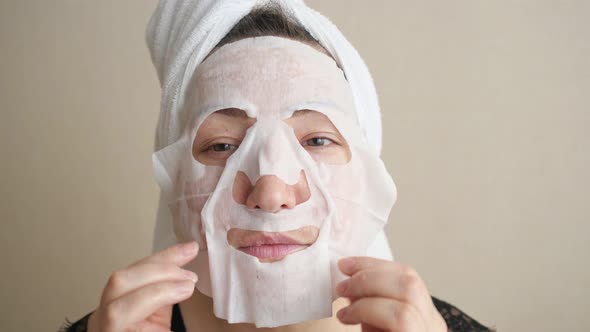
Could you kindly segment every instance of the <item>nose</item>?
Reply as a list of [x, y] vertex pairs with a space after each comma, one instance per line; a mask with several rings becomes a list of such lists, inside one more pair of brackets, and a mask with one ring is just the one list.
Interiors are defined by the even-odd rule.
[[282, 208], [290, 209], [308, 200], [311, 195], [305, 173], [301, 170], [298, 182], [292, 185], [287, 184], [278, 177], [274, 175], [266, 175], [259, 178], [253, 186], [247, 176], [243, 171], [238, 171], [234, 181], [232, 192], [233, 199], [238, 203], [245, 205], [251, 209], [260, 209], [266, 212], [274, 213], [279, 212]]

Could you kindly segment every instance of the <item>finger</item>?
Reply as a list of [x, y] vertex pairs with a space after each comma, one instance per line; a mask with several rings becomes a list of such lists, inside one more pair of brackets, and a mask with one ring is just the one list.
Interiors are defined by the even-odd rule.
[[129, 292], [149, 284], [167, 280], [191, 280], [195, 282], [199, 279], [194, 272], [183, 269], [175, 265], [170, 264], [143, 263], [145, 264], [133, 265], [125, 269], [113, 272], [109, 278], [101, 299], [101, 303], [107, 303]]
[[363, 298], [358, 300], [349, 306], [340, 310], [337, 314], [338, 319], [344, 324], [350, 325], [363, 323], [379, 329], [390, 331], [401, 331], [408, 332], [424, 330], [424, 322], [414, 307], [406, 303], [390, 299], [374, 297], [372, 298]]
[[350, 276], [357, 272], [361, 270], [368, 269], [392, 269], [401, 264], [397, 262], [370, 257], [362, 256], [351, 256], [339, 260], [338, 264], [340, 271], [346, 275]]
[[[155, 323], [147, 321], [143, 321], [138, 324], [134, 330], [140, 331], [143, 332], [171, 332], [169, 327], [168, 329], [162, 325]], [[170, 325], [170, 322], [167, 322], [167, 325]]]
[[142, 287], [114, 300], [110, 303], [104, 306], [104, 320], [109, 330], [117, 331], [121, 331], [142, 321], [162, 307], [169, 306], [182, 301], [190, 297], [194, 291], [195, 287], [192, 281], [183, 280], [181, 281], [166, 281], [152, 284]]
[[336, 286], [336, 291], [339, 296], [351, 298], [374, 297], [384, 297], [394, 299], [414, 305], [424, 310], [430, 307], [431, 298], [427, 288], [423, 281], [417, 273], [409, 268], [394, 268], [392, 269], [378, 269], [362, 270], [357, 272], [349, 278], [343, 281]]
[[170, 324], [172, 316], [173, 306], [168, 305], [159, 309], [155, 312], [150, 315], [147, 319], [147, 321], [164, 326], [170, 326]]
[[152, 255], [144, 258], [134, 263], [130, 266], [148, 263], [170, 263], [174, 264], [178, 266], [182, 266], [186, 264], [192, 260], [197, 256], [199, 247], [198, 243], [194, 241], [178, 244], [167, 248]]
[[377, 328], [365, 323], [363, 323], [361, 324], [362, 330], [362, 332], [383, 332], [383, 330]]

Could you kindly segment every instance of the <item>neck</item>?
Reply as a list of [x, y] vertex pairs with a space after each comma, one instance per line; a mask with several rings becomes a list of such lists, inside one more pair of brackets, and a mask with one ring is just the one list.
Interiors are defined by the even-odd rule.
[[212, 299], [195, 290], [193, 296], [179, 304], [185, 326], [187, 332], [213, 331], [236, 332], [245, 332], [254, 331], [259, 332], [263, 331], [270, 332], [314, 332], [323, 331], [346, 332], [360, 332], [360, 326], [348, 326], [341, 324], [335, 316], [335, 313], [340, 309], [349, 304], [348, 300], [340, 298], [333, 302], [333, 316], [328, 318], [318, 320], [308, 321], [302, 323], [272, 328], [257, 328], [252, 324], [238, 323], [240, 324], [230, 324], [226, 321], [218, 318], [213, 314], [213, 304]]

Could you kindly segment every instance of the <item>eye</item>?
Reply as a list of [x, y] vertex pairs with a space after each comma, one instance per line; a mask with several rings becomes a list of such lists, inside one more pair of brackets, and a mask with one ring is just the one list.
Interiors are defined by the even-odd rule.
[[204, 150], [206, 151], [221, 152], [232, 151], [238, 148], [238, 146], [227, 143], [217, 143], [215, 144], [210, 145]]
[[227, 137], [219, 137], [202, 144], [201, 146], [193, 145], [193, 157], [198, 161], [207, 165], [224, 165], [226, 159], [228, 159], [239, 147], [241, 142], [239, 140]]
[[325, 137], [314, 137], [312, 138], [307, 140], [301, 145], [305, 146], [318, 147], [327, 146], [334, 143], [335, 142], [330, 139]]

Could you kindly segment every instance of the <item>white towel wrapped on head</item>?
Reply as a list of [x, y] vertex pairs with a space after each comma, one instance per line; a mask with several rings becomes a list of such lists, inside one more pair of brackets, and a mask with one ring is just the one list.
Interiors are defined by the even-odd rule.
[[183, 106], [186, 95], [186, 91], [195, 69], [226, 34], [245, 16], [254, 8], [273, 2], [278, 4], [287, 14], [307, 30], [332, 56], [343, 70], [352, 89], [359, 123], [371, 146], [379, 153], [381, 149], [381, 137], [382, 133], [379, 104], [372, 78], [362, 58], [337, 28], [324, 16], [310, 8], [301, 0], [161, 0], [148, 25], [146, 38], [151, 57], [158, 74], [162, 90], [161, 110], [156, 134], [155, 151], [172, 143], [178, 138], [183, 127], [185, 118]]

